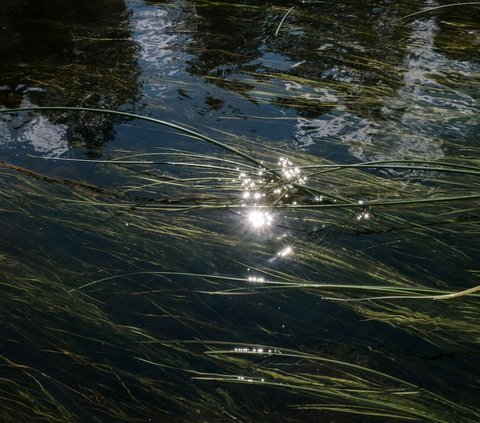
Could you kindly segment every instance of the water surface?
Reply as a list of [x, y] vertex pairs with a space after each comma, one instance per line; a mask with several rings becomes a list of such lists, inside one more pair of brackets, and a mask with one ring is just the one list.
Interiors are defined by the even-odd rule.
[[[130, 117], [71, 109], [6, 113], [0, 115], [1, 228], [0, 244], [1, 278], [0, 414], [3, 421], [200, 421], [337, 422], [393, 421], [478, 422], [479, 339], [477, 294], [439, 301], [424, 297], [461, 291], [478, 285], [479, 183], [478, 154], [480, 75], [479, 5], [423, 10], [448, 4], [434, 1], [307, 1], [296, 4], [243, 2], [104, 0], [96, 1], [4, 2], [0, 16], [0, 109], [58, 106], [118, 110], [177, 124], [200, 135], [196, 137], [170, 127]], [[319, 173], [318, 165], [380, 163], [384, 166]], [[338, 301], [391, 295], [409, 298]], [[373, 206], [387, 200], [398, 205]]]

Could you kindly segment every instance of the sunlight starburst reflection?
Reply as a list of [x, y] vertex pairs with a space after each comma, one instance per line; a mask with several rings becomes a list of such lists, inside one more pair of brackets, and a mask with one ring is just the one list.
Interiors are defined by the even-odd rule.
[[280, 158], [278, 163], [281, 168], [282, 175], [284, 179], [289, 181], [296, 180], [300, 184], [305, 184], [307, 180], [306, 176], [301, 176], [301, 172], [299, 168], [293, 165], [292, 161], [289, 158], [281, 157]]
[[367, 211], [364, 211], [357, 215], [357, 219], [358, 221], [365, 220], [369, 220], [371, 218], [371, 214]]
[[268, 212], [263, 211], [259, 210], [253, 210], [248, 213], [248, 223], [254, 228], [261, 229], [271, 225], [271, 224], [273, 220], [273, 216]]
[[289, 256], [293, 254], [293, 248], [290, 246], [288, 246], [284, 248], [277, 253], [277, 257], [285, 257]]

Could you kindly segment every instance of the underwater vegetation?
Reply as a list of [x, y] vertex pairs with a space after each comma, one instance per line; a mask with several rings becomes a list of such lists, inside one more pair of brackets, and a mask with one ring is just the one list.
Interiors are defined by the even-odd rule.
[[[478, 2], [447, 3], [433, 2], [319, 2], [256, 4], [250, 2], [172, 1], [125, 2], [107, 1], [100, 16], [110, 16], [108, 28], [94, 29], [72, 16], [90, 15], [97, 5], [67, 16], [74, 32], [55, 25], [65, 43], [48, 62], [47, 50], [33, 59], [24, 50], [3, 62], [0, 96], [0, 422], [50, 422], [247, 421], [270, 422], [478, 422], [480, 386], [480, 279], [478, 238], [480, 234], [479, 63]], [[52, 10], [67, 13], [61, 3], [28, 18], [40, 25], [53, 26]], [[91, 58], [93, 88], [80, 67], [84, 56]], [[26, 30], [8, 26], [7, 35], [21, 45]], [[108, 55], [107, 72], [96, 66]], [[64, 67], [73, 56], [75, 66]]]
[[[114, 173], [116, 184], [103, 186], [80, 180], [62, 178], [4, 163], [2, 167], [3, 213], [10, 226], [11, 253], [2, 255], [3, 282], [2, 311], [3, 332], [22, 334], [21, 351], [12, 344], [2, 358], [9, 377], [2, 398], [12, 406], [3, 409], [5, 421], [20, 411], [45, 419], [83, 419], [76, 404], [88, 404], [88, 413], [128, 421], [132, 416], [193, 414], [193, 403], [207, 420], [216, 415], [253, 416], [258, 403], [230, 397], [228, 411], [222, 411], [223, 391], [209, 389], [212, 383], [250, 385], [250, 389], [278, 389], [291, 399], [291, 411], [324, 410], [397, 419], [420, 419], [443, 422], [455, 416], [474, 422], [478, 416], [473, 406], [421, 386], [425, 380], [402, 379], [411, 359], [392, 352], [385, 371], [377, 370], [363, 346], [344, 360], [309, 348], [299, 350], [262, 343], [279, 335], [262, 326], [245, 335], [238, 326], [236, 313], [270, 316], [295, 327], [301, 323], [302, 297], [331, 309], [339, 325], [352, 326], [350, 314], [391, 328], [403, 337], [427, 344], [429, 350], [452, 353], [459, 363], [454, 376], [475, 385], [477, 377], [466, 366], [478, 343], [478, 275], [474, 266], [475, 239], [478, 235], [479, 166], [469, 161], [391, 161], [337, 165], [303, 153], [284, 155], [277, 145], [249, 146], [249, 141], [226, 134], [221, 142], [190, 128], [122, 112], [81, 109], [93, 113], [108, 113], [139, 121], [144, 120], [182, 132], [190, 144], [208, 143], [218, 151], [207, 153], [160, 147], [157, 152], [120, 152], [107, 160], [57, 158], [40, 161], [81, 164], [95, 170], [97, 180], [111, 181]], [[469, 285], [452, 280], [437, 257], [447, 257], [469, 276]], [[368, 333], [368, 343], [378, 344], [373, 360], [385, 366], [380, 333]], [[389, 260], [380, 261], [373, 247], [385, 249], [382, 236], [387, 235]], [[399, 263], [410, 254], [418, 260], [418, 268], [402, 268]], [[230, 263], [230, 273], [219, 272], [218, 254], [222, 262]], [[189, 388], [177, 398], [173, 386], [188, 384]], [[254, 269], [249, 263], [252, 255], [262, 257]], [[182, 339], [175, 338], [176, 325], [182, 326]], [[29, 259], [18, 264], [18, 249]], [[141, 327], [129, 324], [130, 318], [140, 319]], [[38, 233], [34, 223], [41, 221], [42, 233]], [[162, 337], [155, 328], [162, 321]], [[45, 249], [57, 251], [46, 258]], [[427, 383], [442, 386], [441, 379]], [[222, 312], [237, 303], [232, 312]], [[348, 236], [349, 245], [340, 241]]]

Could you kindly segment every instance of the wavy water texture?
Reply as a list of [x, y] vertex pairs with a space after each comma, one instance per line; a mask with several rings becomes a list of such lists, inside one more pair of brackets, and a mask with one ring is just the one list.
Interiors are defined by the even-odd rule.
[[[471, 135], [476, 125], [474, 116], [478, 116], [480, 110], [471, 88], [463, 84], [453, 84], [445, 85], [444, 81], [468, 80], [480, 70], [479, 64], [468, 61], [451, 60], [435, 47], [435, 42], [439, 29], [437, 18], [417, 19], [411, 24], [412, 32], [406, 44], [405, 59], [402, 67], [397, 71], [403, 74], [403, 86], [397, 91], [395, 96], [382, 98], [382, 119], [363, 118], [349, 112], [340, 104], [327, 114], [317, 118], [298, 118], [295, 140], [298, 146], [303, 149], [334, 140], [340, 140], [346, 144], [351, 155], [360, 161], [398, 159], [414, 159], [437, 160], [443, 158], [445, 154], [442, 140], [450, 140], [460, 142]], [[328, 93], [323, 99], [336, 102], [334, 93]], [[341, 74], [338, 78], [345, 82]]]
[[[0, 146], [12, 150], [16, 150], [27, 145], [29, 145], [34, 152], [40, 154], [45, 157], [52, 158], [59, 157], [70, 149], [66, 138], [68, 127], [64, 124], [58, 124], [52, 121], [47, 116], [38, 116], [26, 121], [18, 117], [11, 119], [0, 121]], [[25, 99], [21, 102], [23, 107], [29, 107], [33, 105]]]

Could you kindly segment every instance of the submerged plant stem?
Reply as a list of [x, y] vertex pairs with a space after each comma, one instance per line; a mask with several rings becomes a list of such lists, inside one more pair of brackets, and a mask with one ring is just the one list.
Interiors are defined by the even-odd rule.
[[445, 8], [455, 7], [462, 6], [471, 6], [480, 5], [480, 2], [462, 2], [460, 3], [454, 3], [438, 6], [433, 7], [421, 10], [421, 11], [413, 13], [406, 15], [401, 18], [402, 20], [411, 17], [426, 13], [437, 10]]
[[480, 285], [464, 290], [447, 294], [433, 295], [414, 295], [384, 296], [372, 297], [349, 299], [329, 297], [325, 297], [326, 300], [345, 302], [357, 302], [361, 301], [382, 300], [410, 299], [440, 300], [448, 300], [474, 294], [476, 292], [480, 291]]
[[294, 8], [294, 6], [292, 6], [285, 14], [279, 24], [275, 32], [275, 36], [278, 36], [278, 34], [285, 20], [290, 13]]

